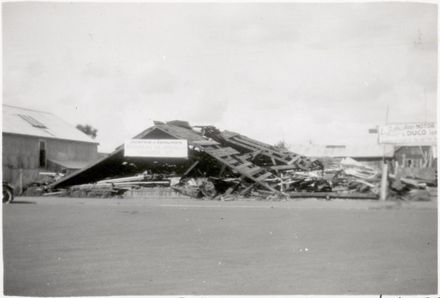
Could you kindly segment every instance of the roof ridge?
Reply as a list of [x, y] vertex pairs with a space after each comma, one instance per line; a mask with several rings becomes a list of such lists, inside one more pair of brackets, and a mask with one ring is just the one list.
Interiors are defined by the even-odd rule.
[[[60, 139], [70, 140], [91, 143], [99, 143], [98, 141], [76, 128], [76, 126], [63, 117], [62, 117], [50, 112], [40, 111], [33, 109], [26, 108], [5, 104], [3, 104], [3, 115], [9, 119], [11, 123], [15, 123], [17, 127], [10, 126], [13, 124], [8, 124], [3, 123], [2, 129], [2, 133], [11, 133]], [[22, 115], [27, 116], [44, 125], [46, 128], [36, 126], [22, 117]], [[22, 126], [23, 122], [27, 122], [32, 126]], [[37, 132], [36, 128], [39, 128]], [[14, 122], [19, 121], [20, 118], [20, 122]]]
[[17, 106], [7, 104], [3, 104], [3, 106], [14, 108], [25, 110], [37, 112], [49, 114], [54, 115], [54, 114], [50, 112], [44, 111], [28, 108]]

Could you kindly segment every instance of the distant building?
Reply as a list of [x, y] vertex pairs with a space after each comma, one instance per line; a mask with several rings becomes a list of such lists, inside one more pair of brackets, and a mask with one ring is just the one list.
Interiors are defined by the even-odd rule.
[[317, 158], [329, 157], [338, 159], [341, 158], [350, 157], [360, 162], [362, 162], [376, 168], [380, 168], [383, 159], [388, 160], [392, 160], [394, 157], [394, 146], [388, 145], [371, 144], [353, 145], [321, 145], [311, 144], [305, 145], [301, 144], [299, 145], [290, 145], [289, 150], [296, 153], [307, 156]]
[[411, 168], [436, 168], [436, 148], [433, 146], [403, 146], [396, 149], [395, 154], [395, 160], [400, 167]]
[[97, 146], [97, 142], [62, 119], [51, 113], [7, 105], [3, 105], [3, 123], [2, 136], [3, 154], [2, 158], [3, 180], [7, 181], [17, 186], [24, 186], [38, 179], [40, 171], [63, 171], [70, 172], [81, 168], [98, 159]]
[[375, 144], [357, 145], [321, 145], [311, 144], [305, 145], [301, 144], [299, 145], [290, 145], [289, 150], [296, 153], [310, 157], [317, 158], [324, 158], [328, 157], [334, 159], [341, 159], [346, 157], [350, 157], [358, 161], [375, 168], [380, 169], [382, 164], [382, 160], [390, 161], [390, 171], [394, 173], [398, 171], [404, 175], [421, 177], [432, 180], [436, 173], [437, 165], [436, 146], [400, 146]]
[[437, 175], [437, 153], [436, 146], [404, 146], [400, 147], [397, 147], [395, 151], [394, 162], [393, 166], [404, 176], [413, 176], [425, 179], [436, 179]]

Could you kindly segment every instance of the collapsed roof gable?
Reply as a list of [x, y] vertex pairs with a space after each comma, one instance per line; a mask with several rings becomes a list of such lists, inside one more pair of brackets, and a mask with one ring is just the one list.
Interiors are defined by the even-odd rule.
[[[64, 177], [51, 185], [52, 188], [63, 187], [77, 184], [94, 182], [116, 174], [117, 170], [120, 166], [124, 159], [124, 146], [123, 144], [119, 146], [111, 153], [107, 156], [93, 163], [78, 171]], [[173, 139], [187, 139], [189, 144], [193, 142], [206, 140], [203, 136], [192, 130], [173, 125], [160, 123], [153, 126], [136, 135], [133, 139], [169, 138]]]

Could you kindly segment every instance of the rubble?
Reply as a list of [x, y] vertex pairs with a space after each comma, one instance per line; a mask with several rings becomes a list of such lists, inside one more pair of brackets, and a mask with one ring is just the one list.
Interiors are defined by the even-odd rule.
[[117, 197], [121, 197], [129, 188], [117, 187], [110, 184], [83, 184], [81, 185], [73, 186], [68, 189], [63, 195], [67, 196], [78, 197], [112, 197], [116, 196]]
[[[143, 139], [168, 138], [187, 139], [189, 148], [189, 160], [181, 160], [145, 158], [140, 159], [124, 157], [122, 145], [107, 157], [77, 172], [62, 178], [50, 185], [51, 190], [68, 189], [69, 194], [84, 196], [120, 196], [129, 189], [149, 187], [170, 187], [177, 192], [194, 198], [226, 201], [240, 198], [253, 197], [260, 199], [276, 200], [301, 197], [332, 198], [359, 198], [378, 199], [381, 172], [350, 158], [345, 158], [338, 162], [327, 157], [324, 161], [303, 156], [282, 148], [270, 145], [231, 131], [221, 131], [213, 126], [205, 126], [191, 127], [186, 121], [172, 121], [167, 123], [159, 122], [134, 138]], [[423, 189], [427, 184], [413, 178], [403, 177], [394, 181], [394, 188], [396, 192], [408, 191], [414, 189]], [[171, 177], [180, 177], [177, 182], [171, 183]]]
[[62, 178], [64, 175], [63, 173], [55, 172], [40, 172], [37, 174], [39, 174], [38, 178], [33, 182], [24, 186], [23, 188], [22, 195], [30, 196], [35, 195], [40, 195], [44, 194], [48, 191], [50, 190], [49, 184], [50, 185], [55, 182]]
[[420, 179], [415, 177], [403, 177], [398, 173], [397, 175], [389, 174], [390, 182], [391, 197], [404, 200], [421, 201], [426, 201], [430, 200], [431, 195], [429, 187], [437, 187], [437, 180]]

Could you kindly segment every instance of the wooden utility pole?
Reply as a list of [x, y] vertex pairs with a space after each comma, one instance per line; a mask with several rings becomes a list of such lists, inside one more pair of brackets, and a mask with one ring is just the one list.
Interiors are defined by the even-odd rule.
[[[387, 197], [388, 179], [388, 165], [386, 160], [385, 159], [385, 144], [383, 144], [383, 149], [382, 168], [382, 173], [380, 189], [380, 200], [384, 201]], [[386, 115], [385, 124], [387, 124], [388, 123], [389, 107], [387, 104]]]
[[383, 162], [382, 169], [382, 173], [380, 191], [380, 200], [386, 200], [387, 195], [388, 181], [388, 165], [384, 160]]

